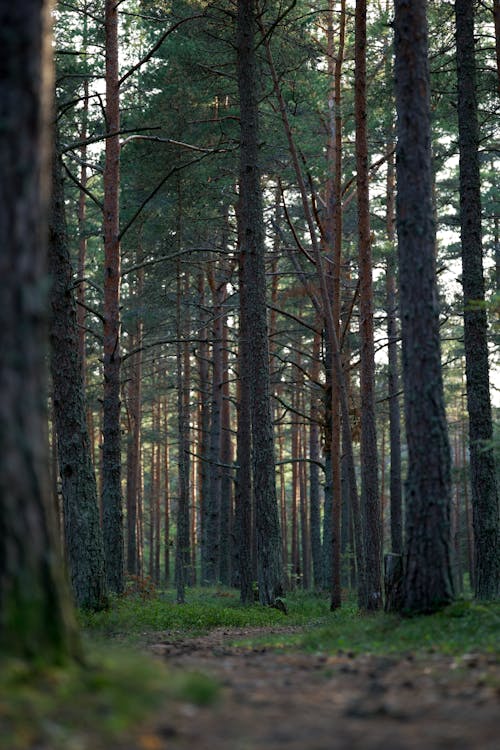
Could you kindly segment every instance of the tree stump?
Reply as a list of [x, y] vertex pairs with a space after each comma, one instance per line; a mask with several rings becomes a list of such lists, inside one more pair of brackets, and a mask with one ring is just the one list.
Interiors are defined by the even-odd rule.
[[402, 609], [403, 595], [403, 575], [404, 571], [403, 564], [403, 557], [399, 554], [388, 553], [384, 557], [384, 576], [385, 598], [385, 612], [392, 612], [399, 611]]

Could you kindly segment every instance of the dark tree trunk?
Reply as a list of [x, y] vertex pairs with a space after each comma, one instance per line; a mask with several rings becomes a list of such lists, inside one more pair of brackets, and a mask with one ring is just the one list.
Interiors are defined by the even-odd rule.
[[[251, 447], [251, 422], [249, 368], [249, 338], [246, 327], [247, 323], [246, 317], [240, 314], [239, 329], [239, 343], [238, 356], [239, 378], [237, 440], [237, 465], [235, 495], [235, 526], [234, 533], [236, 540], [237, 557], [235, 561], [239, 571], [239, 585], [242, 604], [249, 604], [253, 602], [252, 554], [251, 546], [252, 540], [252, 496]], [[245, 288], [243, 283], [243, 266], [245, 259], [240, 253], [239, 260], [239, 275], [240, 297], [245, 294]], [[240, 306], [245, 303], [240, 301]]]
[[52, 208], [50, 217], [49, 268], [52, 284], [50, 299], [52, 313], [50, 322], [51, 366], [54, 414], [56, 424], [59, 468], [62, 484], [66, 553], [76, 605], [86, 609], [99, 610], [107, 605], [103, 539], [100, 524], [96, 480], [91, 457], [86, 418], [85, 398], [78, 344], [79, 339], [73, 290], [73, 276], [68, 248], [61, 161], [56, 154], [53, 160]]
[[[309, 435], [309, 453], [311, 461], [309, 471], [310, 532], [310, 541], [312, 561], [314, 589], [321, 589], [323, 580], [322, 571], [321, 521], [320, 516], [320, 495], [319, 462], [320, 456], [319, 433], [319, 418], [318, 389], [312, 389], [310, 405], [310, 415], [311, 421]], [[313, 345], [313, 357], [312, 376], [313, 384], [319, 380], [320, 334], [315, 334]]]
[[265, 241], [264, 234], [262, 195], [260, 182], [256, 64], [255, 50], [256, 12], [254, 0], [239, 0], [237, 40], [238, 58], [238, 81], [240, 104], [240, 123], [241, 127], [238, 232], [241, 256], [244, 260], [242, 270], [242, 285], [245, 289], [241, 310], [242, 316], [246, 318], [246, 331], [249, 336], [253, 469], [253, 483], [256, 523], [259, 600], [264, 605], [273, 604], [282, 591], [281, 542], [276, 493], [273, 430], [270, 399], [268, 333], [266, 309], [266, 284], [264, 264]]
[[[106, 137], [106, 154], [104, 174], [104, 245], [105, 263], [104, 286], [104, 388], [103, 411], [103, 469], [102, 492], [103, 526], [107, 579], [110, 590], [118, 594], [124, 591], [124, 556], [121, 481], [120, 378], [121, 361], [120, 348], [120, 277], [119, 205], [120, 155], [119, 135]], [[105, 8], [106, 60], [106, 124], [108, 133], [118, 133], [120, 125], [118, 57], [118, 13], [116, 0], [106, 0]]]
[[500, 94], [500, 0], [493, 0], [493, 10], [495, 33], [496, 64], [497, 68], [497, 88], [499, 96]]
[[222, 344], [223, 348], [222, 357], [223, 361], [222, 378], [222, 399], [221, 446], [221, 462], [222, 466], [221, 489], [221, 513], [220, 536], [220, 564], [219, 575], [221, 583], [225, 585], [230, 585], [231, 579], [231, 531], [233, 488], [233, 471], [229, 468], [233, 462], [233, 449], [231, 435], [231, 408], [229, 382], [230, 376], [228, 354], [228, 330], [225, 317], [223, 321]]
[[[198, 475], [199, 479], [199, 508], [200, 528], [201, 586], [206, 582], [207, 558], [207, 513], [209, 505], [210, 478], [209, 469], [210, 426], [209, 389], [209, 366], [208, 325], [205, 325], [200, 332], [201, 343], [199, 348], [198, 369], [199, 395], [198, 423], [199, 449], [200, 458]], [[204, 310], [206, 306], [205, 283], [205, 274], [199, 273], [197, 285], [200, 310]], [[203, 322], [207, 322], [205, 317]]]
[[403, 524], [402, 501], [401, 462], [401, 427], [399, 395], [398, 332], [397, 321], [396, 270], [396, 261], [394, 245], [395, 235], [395, 176], [394, 167], [393, 142], [389, 140], [388, 147], [389, 153], [388, 160], [387, 183], [387, 211], [386, 216], [387, 236], [391, 246], [387, 259], [386, 272], [386, 297], [387, 319], [388, 355], [388, 389], [389, 411], [390, 449], [390, 513], [391, 545], [392, 553], [403, 555]]
[[494, 453], [491, 444], [493, 434], [490, 396], [487, 330], [487, 315], [483, 304], [485, 296], [483, 270], [479, 155], [479, 133], [476, 90], [474, 27], [474, 5], [468, 0], [455, 0], [458, 98], [459, 151], [460, 157], [460, 206], [464, 307], [464, 335], [467, 400], [469, 419], [470, 464], [475, 548], [475, 594], [480, 599], [492, 599], [500, 595], [500, 524], [498, 492], [496, 482]]
[[182, 292], [180, 268], [178, 264], [177, 299], [177, 396], [179, 444], [178, 453], [178, 500], [175, 577], [177, 592], [177, 601], [183, 604], [185, 596], [185, 586], [191, 584], [190, 521], [189, 509], [190, 493], [190, 434], [189, 403], [190, 381], [189, 353], [180, 340], [184, 330], [181, 320], [181, 296]]
[[0, 43], [2, 51], [0, 74], [0, 244], [0, 428], [0, 651], [7, 656], [54, 663], [80, 656], [80, 648], [74, 615], [62, 572], [54, 511], [54, 498], [50, 497], [46, 402], [47, 301], [47, 222], [45, 196], [49, 194], [50, 174], [49, 123], [52, 87], [50, 57], [49, 4], [38, 0], [21, 0], [16, 3], [2, 3], [0, 7]]
[[366, 92], [366, 0], [357, 0], [355, 15], [355, 97], [357, 190], [360, 300], [360, 348], [361, 438], [360, 450], [361, 456], [361, 502], [364, 525], [365, 568], [366, 566], [365, 587], [360, 599], [363, 607], [368, 610], [376, 610], [382, 606], [381, 575], [381, 540], [377, 445], [375, 409], [375, 374], [374, 351], [372, 262], [370, 229]]
[[219, 580], [220, 551], [221, 487], [221, 469], [220, 465], [221, 439], [222, 400], [223, 396], [222, 383], [223, 377], [222, 338], [221, 297], [222, 291], [219, 282], [215, 280], [214, 274], [210, 273], [209, 279], [213, 297], [213, 314], [214, 318], [212, 356], [212, 380], [209, 461], [209, 484], [208, 505], [205, 516], [206, 520], [206, 565], [204, 581], [211, 586]]
[[432, 197], [432, 184], [429, 79], [426, 0], [395, 0], [395, 68], [398, 123], [397, 172], [397, 224], [399, 247], [399, 268], [403, 353], [403, 371], [408, 459], [408, 474], [406, 492], [406, 559], [403, 607], [410, 612], [432, 612], [449, 603], [453, 594], [450, 558], [450, 518], [451, 486], [450, 455], [444, 401], [440, 353], [439, 322], [435, 256], [435, 227]]

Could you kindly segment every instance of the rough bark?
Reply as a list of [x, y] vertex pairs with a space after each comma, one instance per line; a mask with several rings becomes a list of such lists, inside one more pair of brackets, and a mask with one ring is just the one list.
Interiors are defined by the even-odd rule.
[[475, 594], [480, 599], [492, 599], [500, 595], [500, 527], [499, 504], [493, 447], [491, 443], [493, 437], [492, 418], [489, 384], [489, 372], [486, 310], [484, 306], [485, 295], [483, 270], [479, 154], [479, 132], [476, 89], [474, 26], [474, 7], [470, 0], [455, 0], [460, 173], [460, 208], [464, 309], [464, 345], [465, 351], [467, 403], [469, 418], [469, 444], [475, 550]]
[[49, 271], [52, 283], [50, 296], [51, 312], [50, 325], [52, 396], [57, 435], [58, 463], [61, 480], [64, 514], [64, 536], [71, 581], [76, 604], [84, 609], [101, 610], [107, 603], [103, 540], [100, 524], [96, 480], [90, 450], [90, 444], [86, 419], [85, 397], [78, 343], [79, 339], [73, 285], [73, 277], [68, 247], [61, 162], [56, 153], [53, 160], [52, 203], [49, 225]]
[[[120, 343], [120, 277], [119, 205], [120, 155], [119, 136], [106, 137], [105, 165], [103, 181], [104, 185], [104, 252], [105, 258], [104, 287], [104, 361], [102, 501], [103, 517], [103, 528], [108, 588], [119, 595], [124, 590], [124, 554], [121, 485], [120, 372], [121, 366]], [[115, 0], [106, 0], [105, 7], [106, 87], [106, 124], [108, 133], [118, 133], [120, 127], [118, 49], [118, 7]]]
[[221, 449], [220, 458], [222, 466], [221, 489], [220, 558], [219, 578], [222, 584], [230, 586], [231, 578], [231, 532], [233, 497], [233, 471], [229, 468], [233, 462], [233, 451], [231, 431], [231, 407], [229, 383], [230, 376], [228, 354], [228, 329], [225, 317], [224, 316], [222, 336], [222, 358], [223, 362], [222, 375], [222, 399], [221, 442]]
[[48, 128], [52, 87], [50, 57], [50, 4], [36, 0], [22, 0], [16, 3], [3, 3], [0, 7], [0, 41], [2, 52], [0, 71], [0, 235], [0, 291], [2, 302], [0, 306], [0, 650], [4, 655], [54, 663], [80, 656], [80, 648], [73, 610], [62, 574], [62, 566], [59, 558], [53, 499], [50, 495], [46, 404], [47, 302], [47, 230], [46, 201], [50, 180], [50, 156]]
[[430, 111], [426, 0], [395, 0], [395, 56], [396, 102], [398, 118], [397, 177], [397, 226], [399, 249], [399, 276], [403, 353], [403, 371], [408, 459], [408, 475], [406, 489], [406, 534], [404, 608], [410, 612], [431, 612], [449, 603], [453, 595], [450, 558], [450, 513], [451, 491], [450, 453], [445, 412], [440, 354], [439, 321], [435, 257], [435, 227], [432, 194]]
[[[235, 495], [235, 533], [237, 554], [235, 562], [238, 566], [241, 603], [248, 604], [253, 603], [253, 585], [251, 545], [252, 541], [252, 497], [251, 444], [252, 437], [251, 425], [249, 358], [249, 338], [246, 327], [248, 322], [246, 316], [240, 313], [239, 328], [238, 366], [239, 370], [238, 389], [237, 459], [237, 465]], [[240, 308], [245, 306], [244, 296], [245, 290], [243, 271], [245, 259], [240, 252], [239, 262]]]
[[210, 428], [209, 465], [209, 484], [208, 505], [206, 513], [206, 564], [204, 578], [204, 582], [210, 585], [215, 584], [219, 578], [220, 552], [221, 489], [221, 469], [220, 465], [222, 404], [223, 394], [222, 386], [223, 374], [221, 301], [222, 287], [215, 279], [214, 274], [210, 273], [209, 277], [213, 298], [213, 311], [214, 321], [213, 330]]
[[360, 450], [361, 458], [361, 501], [363, 521], [366, 575], [360, 601], [366, 610], [376, 610], [382, 606], [381, 576], [381, 539], [377, 444], [375, 406], [375, 372], [374, 349], [372, 260], [370, 228], [366, 88], [366, 0], [357, 0], [355, 14], [355, 78], [356, 178], [359, 268], [360, 356], [361, 432]]
[[260, 182], [255, 42], [256, 22], [256, 9], [254, 0], [239, 0], [237, 32], [238, 67], [238, 84], [240, 104], [240, 157], [238, 235], [241, 255], [244, 259], [242, 266], [242, 284], [246, 289], [241, 314], [246, 317], [250, 352], [253, 479], [256, 524], [259, 600], [264, 605], [273, 604], [282, 591], [281, 540], [276, 494], [273, 428], [271, 411], [267, 314], [266, 309], [266, 284], [264, 262], [265, 251], [262, 195]]
[[[400, 386], [399, 380], [398, 342], [396, 279], [397, 267], [395, 250], [391, 246], [386, 264], [386, 298], [388, 353], [388, 379], [387, 384], [389, 404], [390, 462], [390, 512], [391, 546], [392, 552], [396, 554], [403, 554], [403, 522], [401, 468], [401, 425], [399, 395]], [[387, 199], [386, 222], [388, 240], [393, 246], [395, 238], [395, 197], [394, 142], [388, 141]]]

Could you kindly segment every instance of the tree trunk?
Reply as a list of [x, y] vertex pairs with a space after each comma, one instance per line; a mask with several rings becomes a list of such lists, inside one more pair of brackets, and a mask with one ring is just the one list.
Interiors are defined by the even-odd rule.
[[241, 301], [241, 314], [246, 320], [246, 334], [249, 338], [251, 380], [250, 384], [253, 462], [253, 486], [255, 503], [259, 600], [264, 605], [273, 604], [282, 591], [281, 542], [276, 493], [273, 428], [271, 412], [268, 337], [266, 306], [266, 284], [264, 264], [265, 242], [259, 160], [257, 86], [255, 49], [256, 13], [255, 0], [239, 0], [237, 38], [238, 62], [238, 83], [240, 103], [240, 126], [241, 130], [238, 226], [238, 234], [242, 264], [242, 286], [245, 291]]
[[231, 408], [229, 382], [230, 376], [228, 354], [228, 330], [226, 318], [224, 316], [222, 330], [222, 396], [221, 449], [220, 458], [222, 466], [221, 487], [220, 493], [221, 497], [220, 551], [220, 564], [219, 575], [221, 583], [225, 585], [230, 585], [231, 579], [231, 532], [233, 488], [233, 471], [230, 467], [233, 462], [233, 450], [231, 432]]
[[445, 412], [440, 353], [439, 322], [435, 256], [435, 228], [432, 198], [432, 185], [429, 76], [426, 7], [426, 0], [395, 0], [395, 57], [396, 101], [398, 117], [397, 182], [397, 224], [399, 247], [399, 267], [403, 354], [403, 370], [408, 460], [406, 515], [406, 558], [404, 592], [404, 608], [410, 612], [432, 612], [449, 603], [453, 594], [450, 558], [450, 513], [451, 491], [450, 453]]
[[466, 382], [469, 423], [470, 464], [475, 550], [475, 595], [481, 599], [493, 599], [500, 595], [500, 521], [498, 492], [496, 482], [494, 451], [491, 442], [493, 437], [492, 418], [489, 384], [489, 372], [486, 310], [483, 303], [485, 298], [483, 269], [479, 156], [479, 132], [475, 78], [474, 7], [470, 0], [455, 0], [457, 64], [460, 173], [460, 208], [464, 306], [464, 342], [466, 366]]
[[[239, 327], [238, 365], [239, 369], [238, 389], [237, 460], [235, 503], [235, 533], [238, 556], [235, 562], [238, 564], [240, 594], [242, 603], [249, 604], [253, 602], [252, 552], [252, 500], [251, 441], [250, 377], [249, 373], [250, 363], [249, 338], [246, 327], [248, 322], [245, 315], [240, 314]], [[244, 258], [239, 254], [239, 276], [240, 296], [244, 295], [243, 270]]]
[[84, 389], [78, 343], [79, 339], [73, 290], [73, 276], [68, 248], [61, 161], [57, 153], [53, 160], [52, 206], [49, 225], [49, 271], [52, 283], [50, 299], [52, 313], [50, 322], [51, 366], [54, 414], [56, 424], [59, 468], [62, 484], [65, 538], [67, 557], [76, 604], [84, 609], [99, 610], [107, 605], [103, 539], [100, 524], [96, 481], [90, 451], [90, 444], [87, 427]]
[[375, 373], [374, 350], [372, 262], [370, 227], [367, 126], [366, 91], [366, 0], [357, 0], [355, 14], [355, 98], [357, 193], [357, 219], [358, 225], [360, 301], [360, 360], [361, 426], [361, 502], [364, 525], [365, 564], [366, 568], [365, 589], [361, 593], [362, 606], [368, 610], [376, 610], [382, 606], [381, 576], [381, 546], [380, 507], [378, 489], [378, 467], [375, 404]]
[[62, 565], [57, 552], [56, 525], [48, 475], [49, 456], [47, 434], [46, 394], [47, 304], [46, 287], [47, 238], [46, 203], [50, 182], [49, 125], [53, 85], [50, 62], [49, 3], [31, 0], [0, 5], [0, 41], [4, 63], [0, 69], [0, 246], [0, 403], [1, 426], [0, 435], [0, 651], [7, 656], [56, 663], [80, 656], [80, 647], [73, 610], [62, 574]]
[[[110, 590], [118, 594], [123, 593], [124, 577], [121, 477], [120, 383], [121, 356], [120, 351], [120, 277], [119, 206], [120, 146], [118, 134], [106, 137], [106, 153], [104, 175], [104, 247], [105, 263], [104, 286], [104, 387], [103, 410], [103, 485], [102, 492], [103, 526], [107, 579]], [[107, 133], [118, 133], [120, 127], [118, 53], [118, 7], [115, 0], [106, 0], [105, 7], [106, 62], [106, 119]]]
[[388, 143], [387, 196], [386, 223], [388, 239], [391, 245], [386, 263], [386, 299], [388, 350], [388, 384], [390, 447], [390, 502], [391, 548], [394, 554], [403, 554], [403, 523], [402, 500], [401, 465], [401, 426], [400, 422], [398, 344], [396, 282], [396, 259], [394, 246], [395, 234], [395, 195], [394, 144], [391, 139]]

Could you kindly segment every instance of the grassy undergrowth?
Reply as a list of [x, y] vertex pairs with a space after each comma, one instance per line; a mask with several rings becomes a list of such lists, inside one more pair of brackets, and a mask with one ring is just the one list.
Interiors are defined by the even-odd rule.
[[206, 676], [193, 673], [169, 673], [165, 666], [141, 653], [135, 653], [120, 647], [94, 643], [86, 648], [86, 664], [51, 668], [33, 668], [23, 662], [10, 659], [1, 663], [0, 671], [0, 747], [10, 750], [26, 750], [36, 748], [47, 750], [108, 750], [127, 738], [137, 748], [156, 746], [152, 744], [151, 735], [141, 733], [140, 729], [156, 709], [167, 704], [168, 700], [177, 699], [196, 704], [208, 704], [217, 697], [218, 685]]
[[451, 655], [479, 652], [500, 655], [500, 603], [483, 604], [465, 601], [458, 601], [435, 615], [404, 618], [397, 615], [381, 613], [366, 615], [360, 614], [354, 606], [347, 606], [327, 616], [326, 621], [303, 632], [284, 635], [271, 635], [246, 642], [250, 645], [264, 645], [275, 648], [292, 648], [316, 652], [332, 653], [341, 650], [354, 653], [397, 654], [411, 653], [424, 655], [433, 652]]
[[327, 596], [297, 591], [287, 595], [288, 616], [273, 608], [264, 608], [259, 605], [241, 606], [237, 592], [231, 590], [191, 589], [187, 595], [187, 604], [177, 606], [173, 593], [164, 593], [146, 600], [136, 597], [125, 598], [118, 601], [106, 612], [83, 616], [83, 623], [88, 633], [141, 643], [156, 639], [159, 633], [169, 631], [170, 638], [201, 634], [218, 627], [229, 628], [275, 627], [300, 626], [299, 632], [281, 632], [273, 634], [256, 634], [238, 642], [243, 644], [326, 652], [334, 652], [340, 649], [357, 653], [425, 653], [435, 651], [446, 654], [481, 652], [500, 654], [500, 603], [483, 604], [460, 600], [436, 615], [407, 618], [382, 613], [363, 615], [359, 613], [354, 603], [348, 603], [335, 613], [329, 612], [329, 601]]
[[328, 601], [325, 597], [297, 592], [287, 598], [288, 616], [276, 609], [255, 604], [251, 606], [241, 606], [238, 592], [230, 590], [200, 589], [187, 589], [185, 605], [176, 605], [174, 592], [161, 593], [146, 599], [136, 596], [126, 597], [114, 602], [109, 610], [97, 613], [81, 614], [81, 624], [90, 632], [95, 632], [103, 636], [129, 640], [144, 640], [150, 634], [169, 630], [174, 638], [176, 633], [193, 635], [205, 633], [217, 627], [235, 628], [285, 626], [298, 625], [303, 626], [322, 623], [328, 612]]

